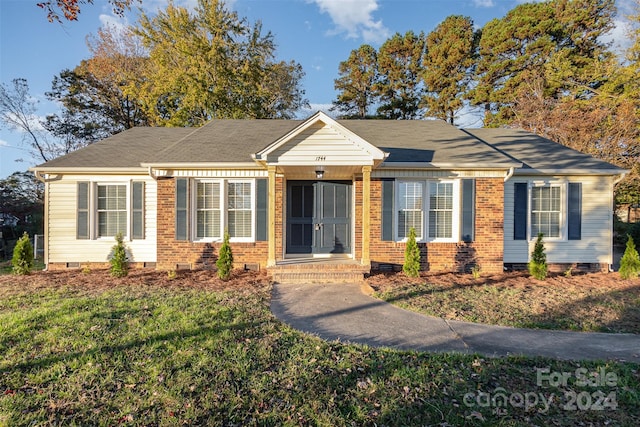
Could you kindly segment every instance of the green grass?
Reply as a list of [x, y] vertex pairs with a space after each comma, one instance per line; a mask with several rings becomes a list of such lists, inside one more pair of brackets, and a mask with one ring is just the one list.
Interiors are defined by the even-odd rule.
[[[638, 425], [640, 421], [640, 377], [638, 365], [608, 362], [570, 362], [518, 357], [487, 359], [471, 355], [414, 353], [327, 342], [287, 327], [272, 316], [269, 310], [269, 290], [266, 286], [250, 291], [223, 291], [142, 285], [91, 290], [75, 286], [17, 288], [10, 283], [0, 284], [0, 425], [319, 425], [323, 426], [364, 425], [579, 425]], [[577, 387], [573, 377], [566, 388], [535, 384], [537, 368], [549, 368], [551, 372], [575, 372], [578, 367], [617, 374], [615, 386]], [[494, 393], [501, 388], [510, 393], [556, 395], [556, 399], [545, 413], [541, 404], [531, 408], [469, 405], [480, 392]], [[614, 393], [618, 407], [604, 410], [564, 410], [565, 392]]]
[[462, 282], [430, 283], [426, 277], [421, 283], [409, 283], [386, 286], [376, 292], [375, 296], [406, 309], [429, 315], [463, 321], [525, 328], [601, 332], [629, 333], [640, 334], [640, 282], [610, 289], [607, 285], [599, 286], [585, 286], [580, 284], [580, 280], [590, 277], [582, 274], [558, 283], [546, 282], [525, 284], [521, 283], [514, 284], [492, 281], [472, 283]]
[[[9, 261], [0, 261], [0, 275], [9, 274], [11, 274], [13, 270], [11, 260], [7, 260]], [[34, 259], [34, 266], [33, 271], [39, 271], [44, 269], [45, 268], [45, 264], [40, 259], [36, 259], [35, 261]]]

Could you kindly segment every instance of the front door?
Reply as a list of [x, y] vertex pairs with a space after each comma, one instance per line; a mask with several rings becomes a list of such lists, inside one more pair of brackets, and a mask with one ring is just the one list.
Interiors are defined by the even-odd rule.
[[294, 254], [334, 254], [351, 253], [351, 183], [342, 181], [288, 181], [287, 190], [288, 197], [287, 206], [287, 253]]

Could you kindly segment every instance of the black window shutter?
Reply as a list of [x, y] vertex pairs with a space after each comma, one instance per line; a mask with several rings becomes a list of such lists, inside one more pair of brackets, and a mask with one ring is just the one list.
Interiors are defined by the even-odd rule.
[[256, 183], [256, 241], [267, 241], [268, 229], [268, 179], [258, 179]]
[[175, 233], [176, 240], [188, 240], [188, 179], [184, 178], [176, 178], [176, 228]]
[[514, 240], [526, 240], [527, 236], [528, 199], [528, 188], [527, 183], [514, 183]]
[[474, 241], [475, 205], [475, 179], [462, 179], [462, 209], [461, 240], [468, 243]]
[[581, 183], [569, 183], [568, 206], [568, 240], [581, 240], [581, 214], [582, 206], [581, 187]]
[[145, 182], [139, 181], [134, 181], [132, 184], [132, 239], [144, 239], [145, 235], [144, 208]]
[[89, 199], [90, 195], [90, 182], [77, 182], [77, 218], [76, 239], [90, 239], [90, 223], [89, 225], [90, 217], [89, 213], [90, 201]]
[[382, 181], [382, 221], [381, 227], [382, 235], [381, 237], [383, 241], [390, 241], [394, 240], [393, 231], [393, 225], [394, 219], [393, 215], [394, 211], [394, 187], [395, 183], [393, 179], [386, 179]]

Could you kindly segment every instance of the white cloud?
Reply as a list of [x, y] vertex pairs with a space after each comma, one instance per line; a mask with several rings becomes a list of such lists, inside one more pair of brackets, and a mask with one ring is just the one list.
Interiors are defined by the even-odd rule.
[[9, 146], [9, 143], [7, 141], [0, 139], [0, 146]]
[[473, 0], [474, 5], [477, 7], [483, 7], [487, 8], [494, 7], [495, 5], [494, 1], [492, 0]]
[[348, 38], [361, 38], [366, 42], [374, 43], [386, 40], [390, 34], [390, 30], [383, 25], [382, 20], [375, 20], [373, 14], [378, 8], [378, 0], [313, 0], [322, 13], [327, 13], [333, 21], [335, 28], [328, 34], [337, 34], [346, 33]]
[[98, 17], [102, 27], [106, 27], [115, 28], [119, 30], [122, 30], [129, 26], [128, 18], [124, 17], [120, 17], [112, 15], [106, 14], [102, 14]]

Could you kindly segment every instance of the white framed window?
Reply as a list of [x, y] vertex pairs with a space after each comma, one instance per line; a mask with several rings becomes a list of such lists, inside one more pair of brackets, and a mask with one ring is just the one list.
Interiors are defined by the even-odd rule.
[[402, 240], [407, 238], [412, 227], [415, 229], [417, 241], [423, 239], [423, 204], [424, 183], [419, 181], [415, 182], [407, 182], [398, 182], [398, 239]]
[[429, 239], [449, 239], [453, 238], [453, 183], [449, 182], [429, 182], [429, 231], [428, 235]]
[[253, 199], [252, 182], [243, 182], [229, 181], [227, 184], [227, 226], [229, 234], [231, 238], [238, 238], [251, 239], [253, 227]]
[[128, 215], [127, 204], [127, 185], [123, 184], [96, 184], [96, 196], [97, 238], [112, 237], [121, 232], [124, 235], [129, 235], [127, 227], [127, 219]]
[[194, 225], [193, 230], [193, 241], [218, 241], [223, 239], [225, 228], [228, 232], [232, 241], [254, 241], [255, 219], [255, 180], [194, 180], [193, 205], [195, 207], [192, 220]]
[[121, 232], [127, 240], [145, 239], [145, 181], [99, 182], [81, 181], [77, 184], [76, 227], [76, 238], [80, 240], [93, 239], [111, 239]]
[[219, 239], [222, 237], [221, 218], [221, 182], [207, 182], [199, 181], [195, 183], [196, 190], [195, 193], [196, 200], [195, 205], [196, 216], [195, 221], [195, 240], [212, 239]]
[[564, 227], [563, 221], [562, 208], [565, 204], [563, 200], [564, 185], [544, 183], [532, 186], [530, 196], [531, 203], [530, 216], [530, 235], [532, 239], [537, 237], [539, 233], [543, 234], [545, 238], [553, 238], [562, 239]]
[[397, 196], [396, 203], [398, 207], [397, 224], [397, 240], [402, 241], [406, 239], [412, 226], [416, 231], [417, 241], [448, 242], [458, 241], [461, 217], [460, 184], [459, 180], [429, 180], [427, 181], [397, 181]]

